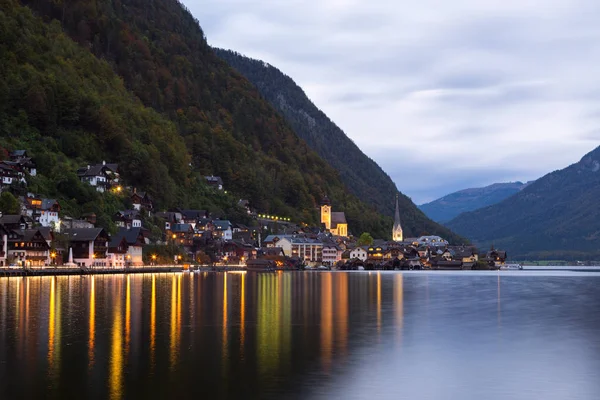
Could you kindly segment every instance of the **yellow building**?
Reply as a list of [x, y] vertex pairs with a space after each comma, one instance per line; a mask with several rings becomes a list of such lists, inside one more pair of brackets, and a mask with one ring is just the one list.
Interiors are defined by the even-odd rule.
[[332, 235], [336, 236], [347, 237], [348, 235], [348, 226], [344, 212], [332, 212], [331, 201], [325, 196], [321, 203], [321, 222]]

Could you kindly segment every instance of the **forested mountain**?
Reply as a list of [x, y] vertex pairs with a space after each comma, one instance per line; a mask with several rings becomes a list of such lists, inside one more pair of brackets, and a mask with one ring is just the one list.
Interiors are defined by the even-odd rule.
[[[374, 204], [380, 212], [392, 217], [394, 210], [394, 197], [397, 190], [396, 186], [389, 176], [371, 159], [362, 152], [358, 146], [333, 122], [311, 102], [302, 89], [289, 77], [274, 67], [259, 60], [252, 59], [230, 50], [214, 49], [217, 55], [247, 78], [257, 87], [260, 93], [287, 121], [296, 133], [325, 160], [340, 172], [340, 177], [353, 194], [369, 204]], [[401, 195], [399, 199], [402, 222], [406, 233], [417, 235], [424, 233], [434, 233], [448, 238], [452, 241], [459, 240], [448, 230], [429, 220], [414, 204], [408, 197]]]
[[442, 223], [449, 221], [456, 217], [463, 212], [473, 211], [484, 207], [498, 203], [525, 188], [530, 183], [514, 182], [507, 183], [496, 183], [485, 187], [465, 189], [460, 191], [449, 194], [441, 198], [419, 206], [419, 207], [428, 217], [437, 222]]
[[[207, 193], [201, 177], [210, 174], [221, 176], [230, 195], [249, 199], [252, 206], [263, 212], [289, 216], [308, 223], [317, 223], [316, 205], [326, 193], [340, 212], [345, 210], [352, 232], [368, 231], [380, 237], [389, 237], [392, 221], [347, 191], [336, 170], [314, 152], [292, 131], [287, 123], [260, 95], [254, 86], [215, 55], [207, 43], [197, 20], [176, 0], [131, 0], [126, 2], [102, 0], [0, 0], [2, 21], [0, 44], [2, 78], [0, 82], [0, 145], [7, 149], [26, 148], [39, 164], [40, 175], [29, 188], [43, 195], [55, 195], [68, 203], [68, 207], [109, 213], [119, 205], [105, 206], [114, 199], [99, 195], [77, 181], [74, 170], [79, 166], [104, 160], [119, 163], [126, 183], [149, 192], [156, 198], [159, 208], [180, 207], [202, 207], [207, 200], [220, 207], [227, 207], [227, 199], [214, 199]], [[430, 223], [406, 228], [409, 233], [416, 234], [437, 226]]]
[[498, 248], [507, 249], [511, 258], [524, 259], [600, 259], [600, 209], [597, 202], [600, 197], [600, 147], [583, 157], [581, 161], [562, 170], [553, 172], [535, 181], [518, 193], [497, 204], [475, 211], [462, 214], [448, 223], [449, 227], [480, 245], [489, 246], [493, 244]]
[[250, 199], [252, 205], [263, 212], [289, 216], [299, 221], [316, 222], [315, 206], [326, 192], [339, 209], [346, 212], [351, 226], [355, 231], [367, 230], [381, 236], [388, 234], [392, 223], [347, 192], [337, 173], [290, 130], [286, 123], [260, 96], [254, 87], [217, 57], [206, 43], [199, 25], [179, 3], [173, 0], [116, 2], [104, 1], [25, 1], [41, 18], [36, 17], [17, 0], [1, 0], [0, 62], [0, 145], [7, 149], [27, 148], [39, 165], [39, 175], [28, 189], [66, 201], [68, 209], [86, 205], [86, 211], [96, 211], [112, 200], [79, 183], [74, 171], [79, 166], [104, 160], [119, 163], [126, 182], [152, 194], [160, 207], [204, 207], [207, 197], [201, 176], [205, 174], [221, 175], [230, 193]]

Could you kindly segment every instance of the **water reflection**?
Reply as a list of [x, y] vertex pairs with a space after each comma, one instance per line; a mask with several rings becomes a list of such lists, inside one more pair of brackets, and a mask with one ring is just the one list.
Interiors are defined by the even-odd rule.
[[154, 373], [155, 363], [156, 339], [156, 278], [155, 274], [152, 274], [151, 300], [150, 311], [150, 362], [151, 372]]
[[122, 334], [122, 313], [120, 293], [119, 287], [117, 285], [113, 294], [114, 303], [113, 308], [113, 317], [111, 339], [110, 367], [109, 368], [109, 390], [110, 398], [114, 400], [122, 398], [123, 361]]
[[325, 371], [329, 371], [331, 364], [333, 335], [332, 308], [332, 301], [333, 297], [332, 290], [332, 274], [324, 274], [321, 278], [321, 356], [322, 366]]
[[89, 310], [89, 317], [88, 350], [88, 369], [91, 370], [94, 364], [95, 356], [95, 329], [96, 324], [95, 319], [96, 308], [95, 301], [96, 303], [95, 284], [95, 277], [91, 275], [90, 280]]
[[[161, 274], [56, 278], [0, 278], [0, 398], [70, 397], [77, 392], [79, 398], [285, 398], [289, 396], [327, 398], [395, 398], [399, 392], [413, 398], [434, 397], [437, 389], [449, 390], [447, 398], [524, 398], [518, 393], [528, 393], [530, 398], [564, 398], [595, 399], [600, 387], [593, 372], [600, 368], [599, 318], [590, 306], [600, 302], [596, 278], [522, 278], [509, 275], [468, 276], [426, 275], [377, 272], [368, 273]], [[502, 371], [506, 377], [500, 385], [486, 373]]]

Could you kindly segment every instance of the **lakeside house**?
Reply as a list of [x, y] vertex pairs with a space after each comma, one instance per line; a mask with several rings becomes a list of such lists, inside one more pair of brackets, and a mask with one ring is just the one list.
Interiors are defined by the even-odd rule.
[[81, 229], [65, 229], [64, 233], [67, 238], [68, 247], [66, 251], [67, 257], [70, 249], [72, 249], [74, 263], [81, 267], [109, 267], [107, 257], [109, 240], [110, 240], [108, 233], [102, 228], [83, 228]]

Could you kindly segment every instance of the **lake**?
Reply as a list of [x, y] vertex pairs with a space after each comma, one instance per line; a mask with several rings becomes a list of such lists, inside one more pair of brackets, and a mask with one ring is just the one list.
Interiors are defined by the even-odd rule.
[[480, 272], [377, 272], [195, 273], [0, 278], [0, 398], [121, 399], [224, 399], [228, 398], [353, 399], [600, 399], [600, 274], [568, 272], [484, 271]]

